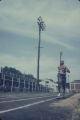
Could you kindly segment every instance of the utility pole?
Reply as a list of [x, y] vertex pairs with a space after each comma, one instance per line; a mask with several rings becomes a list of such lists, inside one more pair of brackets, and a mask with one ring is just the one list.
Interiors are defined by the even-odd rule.
[[61, 58], [63, 54], [61, 50], [60, 55], [60, 66], [61, 64]]
[[40, 47], [41, 35], [41, 31], [44, 31], [45, 29], [45, 25], [41, 17], [41, 15], [37, 20], [38, 25], [39, 29], [39, 36], [38, 49], [38, 55], [37, 68], [37, 91], [39, 91], [39, 68], [40, 56]]

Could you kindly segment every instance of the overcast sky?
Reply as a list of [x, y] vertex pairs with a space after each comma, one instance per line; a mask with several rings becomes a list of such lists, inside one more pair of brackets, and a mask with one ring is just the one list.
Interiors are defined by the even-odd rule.
[[37, 17], [42, 16], [44, 23], [45, 21], [46, 26], [46, 30], [41, 33], [41, 45], [43, 48], [41, 49], [40, 64], [40, 79], [44, 79], [49, 78], [53, 79], [57, 82], [57, 68], [59, 65], [59, 55], [60, 51], [63, 51], [63, 55], [62, 58], [65, 62], [65, 63], [71, 71], [70, 76], [70, 81], [80, 79], [80, 4], [78, 0], [4, 0], [0, 2], [0, 68], [2, 65], [2, 67], [6, 66], [13, 67], [19, 70], [24, 73], [29, 74], [33, 74], [36, 78], [37, 66], [37, 56], [38, 36], [38, 32]]

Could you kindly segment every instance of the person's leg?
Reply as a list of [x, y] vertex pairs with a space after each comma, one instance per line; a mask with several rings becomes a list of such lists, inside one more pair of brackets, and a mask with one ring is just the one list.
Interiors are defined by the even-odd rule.
[[60, 84], [58, 82], [58, 96], [60, 96]]
[[61, 77], [59, 75], [58, 82], [58, 92], [59, 92], [58, 96], [60, 96], [61, 92], [61, 88], [62, 82]]
[[63, 90], [63, 94], [65, 94], [66, 82], [66, 77], [64, 75], [62, 78], [62, 84]]
[[60, 94], [60, 83], [58, 83], [58, 91]]

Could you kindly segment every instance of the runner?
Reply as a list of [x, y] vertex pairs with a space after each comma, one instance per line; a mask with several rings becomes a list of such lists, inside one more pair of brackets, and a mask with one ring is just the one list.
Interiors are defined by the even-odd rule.
[[63, 91], [63, 95], [65, 95], [65, 91], [66, 83], [66, 72], [70, 73], [70, 71], [67, 66], [64, 65], [64, 61], [62, 60], [61, 59], [60, 66], [58, 68], [58, 89], [59, 93], [58, 96], [60, 96], [61, 91], [61, 87]]

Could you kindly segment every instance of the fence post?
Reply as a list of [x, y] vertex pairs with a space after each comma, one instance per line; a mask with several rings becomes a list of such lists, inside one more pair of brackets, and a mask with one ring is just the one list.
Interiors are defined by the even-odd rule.
[[32, 92], [34, 91], [34, 87], [33, 89], [34, 85], [34, 81], [32, 81]]
[[3, 88], [5, 88], [5, 74], [2, 73], [3, 84]]
[[25, 83], [26, 79], [24, 79], [24, 86], [23, 91], [26, 92], [26, 81]]
[[12, 78], [12, 82], [11, 89], [11, 94], [13, 90], [13, 76]]

